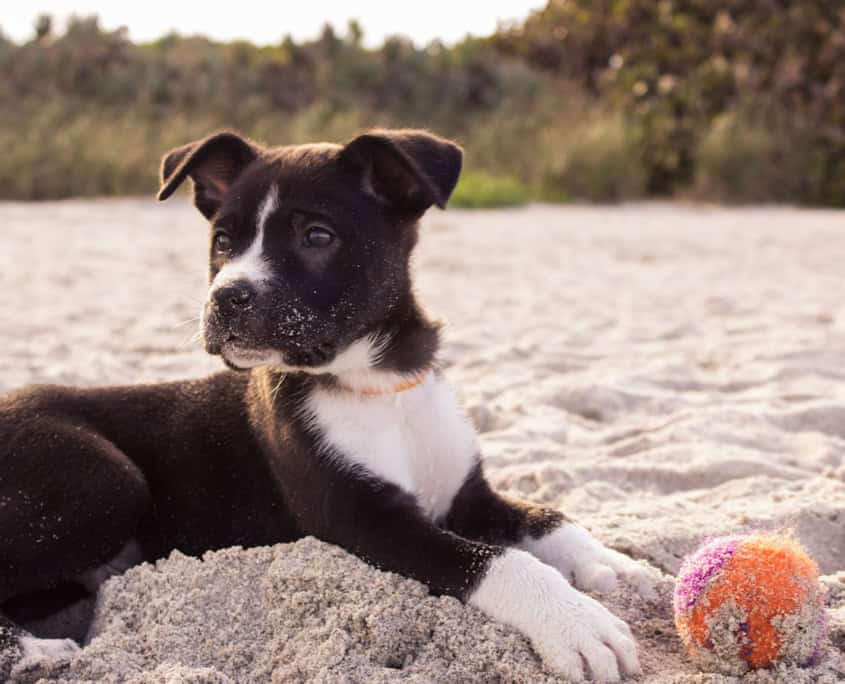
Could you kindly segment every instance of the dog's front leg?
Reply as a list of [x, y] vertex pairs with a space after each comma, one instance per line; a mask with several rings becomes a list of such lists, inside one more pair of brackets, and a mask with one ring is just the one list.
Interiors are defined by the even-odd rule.
[[[438, 527], [421, 511], [414, 498], [395, 486], [378, 480], [338, 473], [320, 489], [304, 486], [301, 478], [289, 495], [298, 500], [307, 491], [325, 493], [317, 501], [293, 500], [303, 532], [343, 547], [379, 568], [398, 573], [425, 583], [433, 593], [452, 595], [476, 607], [498, 621], [512, 625], [526, 635], [548, 666], [575, 681], [584, 678], [584, 663], [594, 678], [609, 682], [639, 671], [635, 644], [626, 625], [591, 598], [577, 591], [560, 573], [525, 551], [468, 539]], [[305, 479], [316, 471], [301, 472]]]
[[447, 528], [469, 538], [522, 549], [555, 568], [580, 589], [602, 593], [615, 589], [620, 579], [630, 585], [643, 597], [649, 599], [656, 598], [655, 586], [660, 580], [660, 573], [655, 569], [603, 545], [584, 528], [568, 520], [558, 511], [546, 507], [511, 499], [494, 492], [485, 479], [480, 464], [468, 478], [454, 500], [446, 521]]

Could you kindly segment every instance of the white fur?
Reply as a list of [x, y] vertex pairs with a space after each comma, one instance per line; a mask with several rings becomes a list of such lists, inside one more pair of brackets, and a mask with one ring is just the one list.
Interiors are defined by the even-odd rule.
[[263, 253], [263, 245], [266, 223], [270, 215], [278, 209], [279, 203], [278, 188], [273, 184], [259, 207], [256, 219], [256, 234], [248, 249], [225, 263], [215, 277], [210, 288], [210, 294], [221, 287], [238, 280], [245, 280], [259, 289], [272, 275], [269, 265]]
[[34, 661], [49, 660], [64, 660], [72, 658], [81, 648], [71, 639], [42, 639], [31, 636], [23, 636], [18, 640], [22, 658], [18, 666], [30, 666]]
[[389, 340], [372, 336], [366, 336], [353, 342], [329, 363], [321, 366], [292, 367], [285, 363], [280, 352], [273, 350], [242, 350], [232, 349], [226, 351], [226, 358], [239, 368], [248, 368], [260, 366], [269, 366], [284, 372], [303, 372], [314, 375], [329, 374], [335, 375], [346, 389], [358, 391], [379, 391], [388, 392], [415, 377], [407, 374], [381, 370], [375, 368]]
[[323, 366], [301, 369], [311, 374], [333, 374], [345, 388], [361, 392], [389, 392], [403, 383], [417, 378], [417, 376], [382, 370], [375, 367], [381, 358], [389, 342], [389, 338], [383, 337], [367, 336], [352, 343], [330, 363]]
[[328, 364], [320, 368], [320, 373], [330, 373], [336, 375], [368, 369], [378, 362], [383, 352], [384, 343], [370, 336], [368, 336], [357, 340], [351, 344]]
[[295, 369], [284, 364], [281, 355], [277, 352], [273, 350], [252, 350], [240, 349], [236, 347], [224, 347], [223, 354], [227, 360], [238, 368], [245, 369], [262, 366], [273, 366], [284, 372], [291, 372], [300, 369]]
[[478, 450], [475, 432], [447, 383], [433, 372], [429, 372], [422, 384], [402, 392], [369, 396], [328, 389], [315, 389], [307, 401], [307, 414], [319, 429], [322, 436], [321, 448], [342, 459], [343, 464], [367, 475], [391, 482], [416, 497], [420, 506], [434, 520], [447, 512], [455, 495], [476, 461]]
[[658, 596], [655, 587], [660, 578], [658, 571], [605, 546], [598, 541], [584, 528], [571, 523], [565, 523], [541, 538], [526, 537], [518, 546], [544, 562], [554, 567], [581, 589], [603, 593], [615, 589], [620, 578], [634, 586], [640, 595], [648, 599], [654, 599]]
[[573, 588], [556, 570], [523, 551], [511, 549], [493, 560], [478, 587], [469, 597], [468, 602], [496, 620], [511, 625], [527, 636], [547, 665], [573, 681], [583, 681], [585, 662], [594, 678], [601, 681], [617, 681], [622, 675], [636, 675], [640, 670], [634, 641], [627, 625], [596, 601]]

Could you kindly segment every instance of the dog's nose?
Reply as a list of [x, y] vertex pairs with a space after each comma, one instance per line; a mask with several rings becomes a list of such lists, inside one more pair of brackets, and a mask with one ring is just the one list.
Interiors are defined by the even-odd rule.
[[227, 312], [235, 312], [244, 309], [250, 305], [255, 296], [255, 290], [245, 281], [237, 281], [216, 289], [213, 295], [214, 304], [222, 311]]

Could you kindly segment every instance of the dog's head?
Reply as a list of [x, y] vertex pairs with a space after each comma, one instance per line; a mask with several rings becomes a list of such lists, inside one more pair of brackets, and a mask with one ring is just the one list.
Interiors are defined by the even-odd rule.
[[358, 370], [378, 364], [390, 342], [420, 315], [413, 298], [408, 261], [417, 237], [417, 220], [432, 205], [444, 207], [458, 179], [463, 154], [458, 146], [420, 130], [381, 130], [362, 135], [343, 146], [326, 143], [266, 149], [232, 132], [222, 132], [170, 151], [162, 160], [160, 200], [168, 198], [187, 177], [193, 181], [195, 206], [210, 221], [210, 288], [201, 321], [207, 351], [221, 355], [229, 367], [244, 368], [262, 365], [317, 373]]

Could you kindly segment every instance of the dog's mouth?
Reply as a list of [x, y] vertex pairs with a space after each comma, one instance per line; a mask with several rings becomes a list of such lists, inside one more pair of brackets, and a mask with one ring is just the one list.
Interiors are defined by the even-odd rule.
[[213, 355], [225, 355], [225, 352], [234, 348], [243, 348], [248, 349], [253, 345], [245, 344], [241, 337], [232, 331], [226, 330], [220, 326], [212, 325], [204, 322], [200, 329], [200, 333], [207, 353]]
[[247, 308], [233, 309], [222, 308], [211, 296], [202, 310], [200, 330], [208, 354], [220, 356], [228, 367], [241, 370], [262, 366], [272, 367], [288, 372], [297, 371], [320, 373], [334, 362], [337, 357], [355, 338], [345, 326], [338, 323], [337, 316], [329, 312], [317, 311], [295, 300], [281, 302], [265, 297]]
[[230, 368], [236, 370], [246, 370], [253, 367], [262, 366], [277, 365], [278, 355], [268, 350], [257, 350], [245, 348], [239, 345], [236, 340], [232, 340], [221, 347], [219, 354], [224, 363]]
[[219, 355], [228, 367], [235, 370], [245, 370], [260, 366], [269, 366], [288, 371], [313, 369], [329, 364], [335, 358], [337, 351], [336, 345], [328, 342], [318, 343], [307, 347], [298, 345], [287, 348], [278, 348], [257, 344], [234, 333], [230, 332], [223, 335], [205, 335], [205, 347], [208, 354]]
[[253, 316], [234, 319], [225, 318], [213, 311], [205, 310], [202, 320], [201, 332], [205, 348], [209, 354], [220, 356], [226, 365], [232, 369], [243, 370], [260, 366], [270, 366], [289, 372], [294, 371], [317, 372], [334, 361], [342, 344], [332, 336], [329, 326], [313, 326], [314, 329], [304, 329], [300, 322], [274, 322], [273, 318]]
[[209, 313], [207, 309], [203, 312], [203, 317], [200, 329], [206, 352], [212, 355], [220, 356], [226, 365], [234, 369], [245, 369], [261, 365], [268, 365], [273, 355], [267, 345], [262, 343], [258, 338], [257, 331], [247, 326], [237, 326], [243, 329], [237, 329], [228, 321], [222, 319], [214, 312]]

